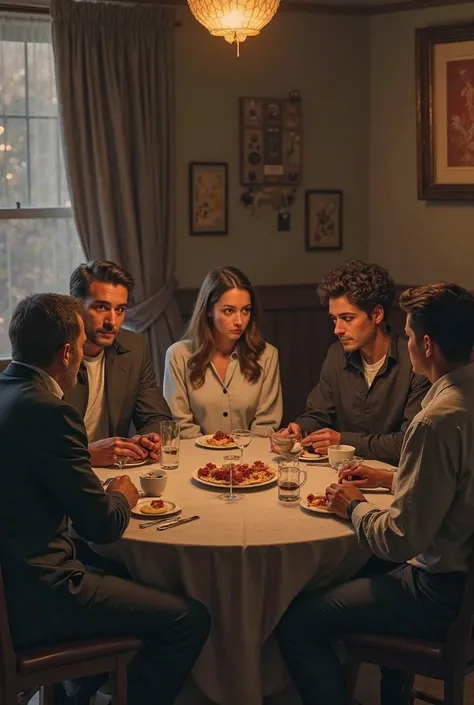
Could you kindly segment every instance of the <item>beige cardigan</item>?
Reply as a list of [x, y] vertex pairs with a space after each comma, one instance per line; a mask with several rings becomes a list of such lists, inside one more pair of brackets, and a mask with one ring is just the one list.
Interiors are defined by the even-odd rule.
[[256, 435], [266, 436], [270, 428], [277, 429], [281, 423], [282, 413], [282, 397], [277, 349], [267, 343], [259, 361], [262, 372], [257, 382], [253, 384], [247, 381], [241, 372], [236, 351], [232, 354], [223, 383], [211, 362], [206, 372], [204, 383], [200, 388], [194, 389], [191, 385], [187, 363], [191, 355], [191, 341], [181, 341], [171, 346], [166, 352], [163, 392], [175, 420], [181, 421], [181, 438], [195, 438], [202, 434], [213, 434], [219, 430], [228, 433], [237, 428], [251, 429]]

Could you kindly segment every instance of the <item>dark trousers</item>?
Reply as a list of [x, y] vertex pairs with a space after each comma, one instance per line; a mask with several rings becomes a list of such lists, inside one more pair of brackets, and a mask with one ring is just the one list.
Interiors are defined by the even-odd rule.
[[[44, 645], [84, 639], [119, 636], [130, 636], [143, 639], [144, 646], [131, 661], [128, 671], [128, 705], [172, 705], [185, 682], [208, 636], [210, 628], [210, 618], [207, 609], [199, 602], [191, 598], [173, 595], [111, 575], [102, 574], [98, 576], [98, 587], [92, 599], [77, 608], [63, 624], [47, 635], [38, 636], [38, 645]], [[106, 680], [107, 673], [97, 677], [81, 679], [67, 684], [67, 691], [73, 702], [78, 705], [86, 702]]]
[[[302, 593], [293, 601], [277, 627], [276, 635], [281, 651], [304, 705], [347, 705], [347, 694], [344, 670], [331, 642], [347, 633], [380, 633], [436, 640], [443, 639], [459, 611], [465, 580], [464, 573], [431, 574], [404, 564], [386, 573], [357, 578], [326, 591]], [[408, 677], [395, 671], [384, 670], [381, 691], [381, 705], [404, 705], [409, 702]]]
[[102, 556], [92, 549], [88, 543], [79, 537], [72, 539], [75, 547], [76, 558], [85, 566], [94, 570], [99, 570], [104, 573], [132, 581], [132, 578], [124, 563]]

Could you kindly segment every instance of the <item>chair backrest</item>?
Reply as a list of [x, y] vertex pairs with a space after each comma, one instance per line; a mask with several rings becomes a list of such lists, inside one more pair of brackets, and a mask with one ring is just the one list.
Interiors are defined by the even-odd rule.
[[[5, 689], [6, 681], [12, 678], [16, 670], [16, 659], [13, 647], [8, 617], [1, 567], [0, 568], [0, 696]], [[3, 699], [0, 697], [0, 701]]]
[[461, 606], [458, 616], [449, 631], [446, 646], [446, 658], [450, 661], [464, 664], [474, 658], [474, 636], [473, 632], [474, 626], [474, 549], [470, 555], [468, 570]]

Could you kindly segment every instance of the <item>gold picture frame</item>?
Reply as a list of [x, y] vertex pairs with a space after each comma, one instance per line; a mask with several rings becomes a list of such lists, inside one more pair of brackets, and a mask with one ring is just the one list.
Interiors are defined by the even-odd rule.
[[416, 33], [416, 95], [418, 162], [418, 200], [474, 200], [474, 22], [463, 24], [417, 28]]
[[189, 229], [191, 235], [225, 235], [228, 231], [228, 164], [221, 162], [190, 162], [189, 167]]

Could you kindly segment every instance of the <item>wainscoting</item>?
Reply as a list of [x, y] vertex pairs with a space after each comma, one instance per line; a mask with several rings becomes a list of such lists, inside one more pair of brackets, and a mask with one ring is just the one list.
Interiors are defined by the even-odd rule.
[[[279, 350], [281, 375], [284, 400], [284, 423], [294, 420], [305, 408], [306, 400], [309, 393], [319, 380], [320, 370], [330, 344], [336, 340], [332, 332], [333, 327], [326, 308], [321, 305], [317, 293], [317, 284], [257, 286], [264, 313], [264, 330], [267, 340]], [[178, 304], [185, 322], [189, 320], [197, 294], [196, 289], [183, 289], [177, 291]], [[398, 332], [403, 332], [405, 316], [397, 306], [390, 317], [390, 322]], [[400, 292], [407, 287], [399, 287]]]

